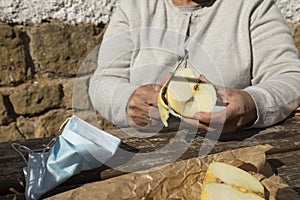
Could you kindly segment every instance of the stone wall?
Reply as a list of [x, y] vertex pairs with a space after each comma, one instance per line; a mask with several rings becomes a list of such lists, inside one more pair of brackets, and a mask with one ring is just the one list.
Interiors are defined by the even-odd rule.
[[[63, 121], [74, 112], [87, 121], [95, 122], [95, 114], [92, 110], [87, 94], [88, 82], [93, 70], [96, 66], [95, 61], [97, 54], [97, 48], [101, 42], [103, 31], [115, 6], [116, 0], [93, 0], [89, 1], [79, 0], [75, 1], [69, 0], [49, 0], [45, 1], [31, 0], [0, 0], [0, 47], [0, 141], [34, 138], [54, 135]], [[300, 31], [299, 16], [300, 8], [298, 0], [276, 0], [290, 24], [296, 44], [300, 52]], [[98, 116], [96, 120], [98, 126], [104, 129], [114, 128], [113, 126]]]
[[[47, 22], [37, 23], [29, 23], [25, 25], [21, 25], [5, 23], [0, 23], [0, 131], [0, 140], [5, 141], [13, 139], [21, 139], [28, 138], [43, 137], [55, 134], [62, 122], [69, 116], [76, 111], [91, 110], [91, 106], [87, 95], [88, 79], [96, 66], [95, 64], [97, 47], [101, 42], [104, 25], [99, 25], [83, 23], [73, 25], [52, 20]], [[81, 94], [73, 95], [74, 86], [76, 86], [76, 92]], [[89, 117], [87, 112], [85, 118]], [[73, 97], [78, 97], [75, 101]]]

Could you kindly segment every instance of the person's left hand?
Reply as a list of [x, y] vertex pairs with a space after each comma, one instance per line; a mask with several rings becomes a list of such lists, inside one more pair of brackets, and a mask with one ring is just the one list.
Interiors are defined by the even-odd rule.
[[[247, 92], [240, 90], [230, 88], [226, 88], [218, 86], [215, 86], [218, 98], [227, 107], [223, 110], [218, 112], [199, 112], [194, 115], [194, 118], [182, 118], [182, 120], [188, 124], [210, 131], [215, 131], [222, 127], [223, 127], [222, 132], [231, 132], [236, 130], [249, 124], [254, 123], [257, 117], [255, 104], [251, 96]], [[200, 76], [199, 78], [201, 81], [208, 82], [204, 76]]]

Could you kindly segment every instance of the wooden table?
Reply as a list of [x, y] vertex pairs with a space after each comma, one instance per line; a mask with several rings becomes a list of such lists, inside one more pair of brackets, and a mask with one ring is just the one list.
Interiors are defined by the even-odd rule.
[[[120, 138], [122, 142], [120, 149], [107, 165], [94, 170], [83, 172], [73, 177], [58, 187], [46, 194], [45, 196], [49, 196], [73, 188], [75, 188], [85, 183], [97, 181], [119, 175], [124, 173], [110, 168], [109, 166], [118, 166], [128, 161], [128, 156], [124, 157], [124, 152], [131, 152], [133, 156], [136, 152], [143, 158], [132, 162], [127, 166], [123, 167], [124, 170], [129, 170], [134, 171], [146, 169], [173, 161], [175, 156], [179, 156], [176, 160], [186, 159], [199, 156], [199, 151], [201, 147], [208, 150], [213, 147], [209, 153], [210, 154], [232, 149], [263, 144], [271, 144], [274, 148], [272, 151], [268, 152], [267, 159], [276, 174], [282, 177], [300, 196], [300, 118], [298, 110], [285, 121], [274, 126], [264, 129], [259, 129], [235, 132], [235, 133], [224, 134], [219, 138], [205, 137], [204, 133], [200, 131], [197, 132], [183, 129], [178, 132], [178, 124], [172, 124], [169, 128], [163, 129], [160, 133], [155, 134], [150, 137], [141, 138], [128, 135], [127, 133], [136, 133], [135, 129], [112, 130], [108, 132]], [[1, 199], [24, 199], [24, 186], [24, 178], [22, 173], [22, 169], [26, 164], [19, 155], [11, 147], [11, 142], [0, 143], [0, 195]], [[44, 138], [40, 139], [34, 139], [23, 141], [18, 141], [18, 143], [25, 145], [33, 149], [38, 148], [47, 143], [52, 138]], [[173, 144], [177, 148], [163, 148]], [[177, 150], [181, 150], [188, 146], [186, 150], [178, 154]], [[144, 135], [152, 134], [148, 132]]]

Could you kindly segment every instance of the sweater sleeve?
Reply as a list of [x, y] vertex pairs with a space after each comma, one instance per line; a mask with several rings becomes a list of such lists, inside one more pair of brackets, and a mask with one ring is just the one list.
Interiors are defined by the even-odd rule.
[[138, 86], [130, 84], [129, 78], [130, 74], [130, 69], [131, 57], [133, 49], [133, 43], [130, 35], [128, 18], [125, 13], [126, 4], [121, 1], [112, 17], [108, 26], [101, 44], [98, 56], [97, 68], [93, 76], [90, 81], [89, 94], [93, 107], [104, 117], [116, 125], [121, 127], [128, 126], [126, 114], [126, 109], [127, 103], [132, 93]]
[[256, 105], [258, 118], [252, 127], [264, 127], [272, 125], [286, 118], [300, 103], [300, 64], [299, 55], [294, 42], [289, 28], [287, 25], [285, 20], [277, 6], [273, 2], [272, 0], [260, 0], [260, 3], [252, 14], [250, 25], [250, 36], [252, 48], [252, 85], [244, 89], [246, 90], [252, 97]]

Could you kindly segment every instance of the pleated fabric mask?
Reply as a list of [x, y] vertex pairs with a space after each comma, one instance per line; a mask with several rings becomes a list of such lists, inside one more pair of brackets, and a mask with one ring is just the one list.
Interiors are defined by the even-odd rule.
[[120, 143], [120, 139], [113, 136], [108, 133], [93, 126], [74, 115], [72, 117], [68, 118], [63, 129], [61, 134], [56, 138], [42, 150], [32, 150], [24, 146], [14, 143], [13, 146], [18, 152], [23, 151], [28, 151], [28, 157], [27, 166], [23, 170], [26, 182], [25, 195], [26, 199], [29, 200], [39, 199], [42, 195], [65, 181], [72, 176], [85, 170], [89, 170], [100, 167], [102, 165], [112, 157], [116, 151]]

